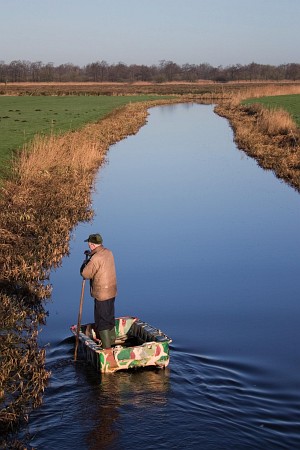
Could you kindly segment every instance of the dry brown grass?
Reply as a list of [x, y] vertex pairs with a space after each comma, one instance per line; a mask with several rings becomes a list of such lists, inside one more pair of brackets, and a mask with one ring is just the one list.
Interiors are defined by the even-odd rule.
[[[215, 109], [218, 114], [229, 119], [229, 121], [234, 131], [235, 139], [238, 147], [257, 160], [260, 166], [266, 169], [272, 170], [278, 178], [281, 178], [297, 190], [300, 191], [300, 132], [290, 115], [285, 111], [280, 109], [270, 110], [259, 104], [244, 106], [230, 99], [219, 104]], [[273, 95], [286, 94], [286, 91], [272, 91]], [[271, 96], [269, 88], [264, 93]], [[253, 96], [253, 91], [247, 95]]]
[[[0, 310], [1, 346], [0, 397], [2, 406], [0, 410], [0, 428], [1, 432], [7, 431], [7, 425], [17, 421], [21, 417], [26, 417], [31, 408], [39, 406], [42, 400], [42, 394], [49, 378], [49, 372], [46, 371], [44, 366], [45, 358], [45, 350], [38, 348], [36, 339], [39, 325], [43, 320], [44, 315], [38, 304], [30, 306], [17, 296], [9, 296], [1, 294]], [[26, 402], [26, 408], [23, 407]]]
[[239, 105], [242, 100], [252, 98], [256, 98], [270, 96], [285, 95], [300, 94], [300, 84], [266, 84], [268, 85], [252, 86], [254, 85], [246, 86], [242, 89], [230, 92], [227, 98], [230, 102], [233, 107]]
[[128, 83], [79, 83], [73, 82], [63, 83], [16, 83], [0, 84], [0, 94], [7, 95], [108, 95], [123, 95], [146, 94], [169, 95], [187, 95], [204, 96], [208, 99], [220, 99], [243, 95], [244, 91], [246, 96], [242, 98], [249, 98], [248, 92], [263, 92], [263, 90], [271, 92], [278, 92], [281, 90], [287, 93], [291, 92], [297, 88], [299, 93], [300, 82], [288, 82], [284, 81], [280, 82], [261, 81], [257, 82], [241, 81], [237, 82], [221, 83], [203, 80], [199, 80], [191, 83], [186, 82], [150, 83], [146, 82]]
[[131, 134], [136, 133], [141, 123], [146, 121], [147, 111], [144, 105], [138, 106], [130, 105], [122, 111], [113, 113], [99, 123], [89, 125], [79, 131], [66, 133], [61, 136], [55, 136], [45, 137], [37, 136], [30, 145], [24, 148], [16, 163], [14, 170], [17, 178], [21, 184], [30, 184], [38, 180], [60, 174], [74, 174], [79, 178], [93, 175], [95, 170], [99, 167], [109, 146], [121, 139]]
[[287, 135], [291, 132], [296, 134], [297, 127], [294, 121], [288, 112], [282, 108], [272, 109], [271, 110], [263, 107], [260, 105], [255, 105], [258, 113], [257, 120], [257, 125], [259, 129], [263, 132], [267, 133], [269, 136], [273, 136], [282, 134]]

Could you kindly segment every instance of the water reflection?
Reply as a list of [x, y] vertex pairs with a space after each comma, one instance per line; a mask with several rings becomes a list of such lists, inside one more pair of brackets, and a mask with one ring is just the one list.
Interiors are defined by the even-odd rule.
[[[140, 409], [143, 414], [147, 414], [148, 409], [153, 410], [156, 406], [162, 407], [166, 405], [167, 399], [166, 395], [169, 388], [169, 377], [168, 370], [162, 370], [144, 369], [146, 370], [134, 372], [124, 372], [116, 374], [102, 374], [97, 397], [93, 396], [93, 402], [97, 404], [98, 409], [94, 410], [93, 413], [97, 418], [92, 431], [88, 435], [86, 440], [89, 449], [102, 449], [108, 446], [111, 448], [122, 448], [122, 438], [119, 437], [119, 427], [116, 422], [121, 420], [119, 411], [124, 408], [130, 414], [132, 418], [137, 415]], [[134, 409], [137, 412], [133, 413]]]
[[93, 450], [105, 448], [109, 447], [113, 448], [114, 444], [118, 437], [118, 433], [113, 424], [119, 419], [119, 413], [120, 397], [116, 387], [115, 381], [112, 376], [103, 387], [100, 375], [98, 380], [93, 376], [88, 377], [89, 370], [87, 370], [87, 374], [86, 380], [90, 386], [89, 394], [93, 394], [86, 399], [87, 411], [83, 415], [83, 420], [87, 422], [87, 427], [92, 431], [89, 431], [85, 439], [87, 448]]

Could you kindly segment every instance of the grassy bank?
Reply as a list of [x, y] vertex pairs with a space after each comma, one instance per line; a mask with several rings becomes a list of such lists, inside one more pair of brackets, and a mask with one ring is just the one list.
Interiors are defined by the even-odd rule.
[[[246, 100], [240, 104], [234, 98], [230, 101], [221, 102], [215, 109], [218, 114], [228, 119], [234, 131], [235, 141], [238, 147], [243, 150], [250, 156], [256, 159], [259, 165], [265, 169], [272, 170], [277, 177], [283, 180], [300, 192], [300, 133], [299, 126], [293, 118], [299, 116], [299, 94], [291, 96], [280, 96], [275, 98], [274, 101], [279, 108], [270, 107], [270, 97], [266, 97], [265, 106], [263, 99], [256, 98], [250, 101]], [[287, 111], [292, 109], [293, 117]], [[249, 94], [249, 98], [253, 97]]]
[[132, 103], [157, 99], [157, 96], [149, 96], [145, 95], [135, 96], [80, 96], [0, 96], [0, 130], [1, 134], [0, 157], [0, 163], [5, 165], [10, 158], [13, 151], [19, 149], [32, 140], [35, 135], [61, 134], [68, 131], [77, 130], [88, 123], [99, 121], [108, 114], [117, 108]]
[[295, 122], [299, 129], [300, 125], [300, 94], [295, 94], [293, 95], [267, 96], [265, 97], [248, 99], [243, 101], [242, 104], [248, 105], [255, 104], [259, 104], [269, 109], [274, 110], [283, 109], [287, 111]]

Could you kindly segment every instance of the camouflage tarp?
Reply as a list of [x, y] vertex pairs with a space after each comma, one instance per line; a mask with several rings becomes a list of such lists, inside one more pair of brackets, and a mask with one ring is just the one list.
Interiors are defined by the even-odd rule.
[[[169, 363], [169, 343], [173, 341], [159, 330], [142, 321], [135, 317], [121, 317], [116, 319], [115, 329], [116, 331], [116, 341], [114, 347], [105, 350], [101, 346], [101, 342], [94, 339], [90, 330], [94, 324], [82, 325], [79, 334], [79, 351], [86, 360], [90, 362], [101, 372], [113, 372], [126, 369], [149, 366], [166, 367]], [[72, 334], [77, 335], [77, 325], [71, 327]]]

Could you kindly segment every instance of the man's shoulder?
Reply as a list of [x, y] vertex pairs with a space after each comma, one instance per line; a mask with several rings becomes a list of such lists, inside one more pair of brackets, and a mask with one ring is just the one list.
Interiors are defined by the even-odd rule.
[[108, 255], [112, 255], [112, 251], [106, 247], [100, 246], [98, 248], [97, 246], [96, 252], [94, 254], [95, 257], [100, 257], [98, 258], [104, 257]]

